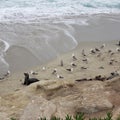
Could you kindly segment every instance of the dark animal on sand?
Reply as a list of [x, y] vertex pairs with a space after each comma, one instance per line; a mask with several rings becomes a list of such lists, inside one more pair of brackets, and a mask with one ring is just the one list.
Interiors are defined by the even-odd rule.
[[39, 80], [35, 78], [29, 78], [29, 74], [28, 73], [24, 73], [25, 77], [23, 85], [24, 84], [25, 85], [29, 85], [35, 82], [38, 82]]

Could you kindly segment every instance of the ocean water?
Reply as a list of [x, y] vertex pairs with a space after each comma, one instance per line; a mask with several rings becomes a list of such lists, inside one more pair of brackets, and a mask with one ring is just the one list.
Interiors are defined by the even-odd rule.
[[72, 16], [84, 14], [89, 14], [108, 13], [120, 13], [120, 0], [33, 0], [0, 0], [0, 21], [39, 21], [40, 19], [51, 18], [61, 18], [65, 16]]
[[[12, 65], [8, 62], [7, 62], [5, 58], [6, 54], [9, 50], [9, 48], [13, 46], [22, 47], [29, 51], [33, 55], [39, 60], [41, 64], [54, 58], [60, 54], [68, 51], [76, 47], [79, 41], [89, 40], [109, 40], [109, 39], [113, 40], [120, 39], [119, 33], [118, 33], [120, 26], [118, 24], [120, 20], [119, 16], [120, 10], [120, 0], [0, 0], [0, 71], [0, 76], [7, 72], [10, 68], [11, 71], [13, 67], [11, 67], [14, 63]], [[15, 63], [17, 70], [21, 69]], [[105, 28], [109, 29], [111, 33], [107, 32]], [[107, 14], [108, 15], [107, 19], [103, 14]], [[104, 19], [99, 19], [99, 14]], [[117, 16], [110, 16], [108, 16], [112, 14]], [[100, 25], [101, 24], [105, 27], [101, 27]], [[15, 58], [10, 59], [17, 59], [19, 62], [19, 59]], [[99, 24], [97, 23], [102, 22]], [[108, 21], [109, 19], [109, 25]]]

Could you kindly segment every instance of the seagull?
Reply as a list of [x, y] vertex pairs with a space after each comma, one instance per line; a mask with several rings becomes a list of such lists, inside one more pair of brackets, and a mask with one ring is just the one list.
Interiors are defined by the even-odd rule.
[[38, 75], [38, 73], [33, 71], [32, 69], [30, 72], [30, 74], [34, 75]]
[[44, 67], [42, 67], [42, 70], [45, 71], [47, 69]]
[[60, 61], [60, 66], [63, 66], [63, 60]]
[[98, 52], [101, 51], [97, 48], [94, 49]]
[[91, 48], [90, 52], [95, 54], [96, 52], [92, 49]]
[[116, 43], [116, 45], [120, 46], [120, 40], [117, 45]]
[[10, 71], [8, 70], [6, 74], [3, 76], [6, 76], [10, 75]]
[[57, 69], [55, 68], [52, 73], [52, 74], [56, 74], [57, 73]]
[[85, 56], [86, 56], [84, 49], [82, 51], [82, 55]]
[[63, 79], [64, 77], [57, 74], [57, 78]]
[[81, 69], [87, 69], [87, 67], [81, 67]]
[[73, 70], [73, 68], [68, 68], [65, 70], [72, 72]]
[[72, 66], [76, 67], [77, 65], [76, 64], [72, 62], [71, 65]]
[[116, 51], [119, 52], [120, 52], [120, 48], [116, 48]]
[[105, 44], [101, 44], [103, 45], [99, 48], [103, 49], [105, 46]]
[[73, 52], [72, 56], [73, 60], [77, 60], [76, 56], [75, 56]]
[[87, 62], [88, 61], [87, 57], [86, 59], [81, 60]]

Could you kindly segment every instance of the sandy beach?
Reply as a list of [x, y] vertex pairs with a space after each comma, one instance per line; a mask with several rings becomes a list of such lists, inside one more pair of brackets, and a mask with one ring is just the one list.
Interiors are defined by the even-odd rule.
[[[64, 118], [66, 114], [75, 115], [80, 112], [84, 112], [87, 118], [91, 117], [100, 116], [104, 117], [107, 111], [113, 111], [113, 119], [119, 116], [120, 108], [119, 100], [120, 98], [119, 84], [120, 80], [120, 35], [119, 33], [120, 29], [120, 18], [118, 15], [98, 14], [100, 15], [86, 16], [81, 16], [73, 18], [66, 18], [65, 21], [58, 21], [53, 20], [42, 23], [27, 23], [29, 24], [21, 23], [0, 23], [0, 38], [8, 43], [10, 47], [7, 51], [2, 53], [3, 57], [4, 63], [6, 62], [9, 67], [7, 66], [9, 69], [0, 69], [0, 73], [4, 72], [3, 76], [0, 81], [0, 119], [4, 120], [8, 120], [12, 117], [18, 120], [36, 120], [40, 117], [45, 117], [45, 116], [49, 119], [53, 116]], [[23, 85], [25, 77], [23, 73], [29, 73], [30, 78], [36, 78], [40, 81], [30, 85], [29, 86]], [[81, 24], [81, 19], [85, 18], [87, 22]], [[4, 43], [2, 41], [0, 45], [4, 47]], [[6, 74], [8, 70], [10, 70], [10, 74]]]
[[[82, 42], [74, 49], [67, 53], [62, 54], [55, 59], [47, 63], [37, 67], [27, 70], [13, 74], [0, 81], [0, 96], [1, 94], [0, 101], [0, 117], [4, 119], [4, 120], [13, 117], [17, 118], [19, 120], [32, 120], [37, 118], [35, 117], [43, 117], [44, 115], [48, 118], [50, 118], [52, 114], [63, 118], [67, 113], [74, 115], [76, 110], [76, 112], [85, 112], [87, 116], [91, 117], [92, 116], [97, 116], [101, 115], [104, 116], [107, 111], [111, 110], [115, 113], [114, 118], [119, 110], [119, 103], [116, 101], [119, 101], [119, 91], [115, 92], [113, 89], [114, 85], [116, 88], [114, 89], [119, 89], [120, 71], [120, 51], [117, 51], [118, 47], [120, 49], [120, 46], [116, 45], [120, 41], [113, 41], [105, 42]], [[30, 75], [30, 77], [34, 77], [40, 80], [40, 82], [37, 82], [28, 86], [24, 86], [22, 83], [24, 82], [24, 72], [28, 72]], [[68, 96], [70, 97], [70, 101], [72, 102], [79, 98], [78, 102], [76, 101], [74, 105], [71, 103], [67, 107], [63, 108], [56, 101], [64, 101], [68, 100]], [[89, 98], [90, 102], [87, 101], [83, 106], [82, 100]], [[43, 115], [38, 108], [39, 106], [43, 106]], [[38, 74], [36, 75], [30, 74], [31, 70]], [[28, 111], [28, 109], [34, 109], [35, 113], [30, 113], [33, 111]], [[36, 102], [32, 101], [41, 101], [40, 103], [38, 102], [36, 107], [34, 106]], [[79, 111], [76, 104], [82, 107]], [[115, 96], [116, 98], [114, 101], [110, 96]], [[50, 105], [47, 111], [45, 111], [47, 106], [46, 105]], [[59, 107], [57, 111], [55, 110], [54, 106]], [[73, 53], [76, 58], [75, 60], [72, 56]], [[59, 75], [64, 78], [58, 78], [57, 75]], [[73, 99], [69, 96], [73, 93]], [[61, 59], [63, 62], [63, 66], [61, 66]], [[97, 92], [99, 93], [99, 101], [98, 99]], [[43, 103], [49, 101], [50, 103], [47, 104]], [[55, 73], [53, 73], [54, 69], [57, 69]], [[76, 107], [75, 111], [73, 111], [73, 107]], [[49, 110], [53, 108], [53, 111], [49, 112]], [[73, 71], [66, 70], [71, 69], [72, 67]], [[72, 66], [71, 63], [75, 63]], [[100, 75], [100, 78], [96, 77]], [[83, 107], [89, 107], [86, 109]], [[78, 98], [75, 97], [77, 94]], [[91, 98], [91, 93], [93, 98]], [[11, 100], [14, 101], [15, 102], [11, 102]], [[91, 53], [91, 49], [93, 50]], [[88, 92], [86, 91], [88, 88]], [[94, 102], [98, 100], [98, 102]], [[98, 108], [94, 107], [97, 106]], [[42, 68], [45, 67], [45, 69]], [[84, 53], [83, 51], [84, 48]]]

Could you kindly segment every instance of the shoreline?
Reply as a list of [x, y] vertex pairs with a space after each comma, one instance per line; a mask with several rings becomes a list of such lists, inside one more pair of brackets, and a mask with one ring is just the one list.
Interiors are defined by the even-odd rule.
[[[32, 70], [38, 74], [36, 75], [30, 74], [31, 70], [23, 71], [19, 73], [15, 73], [5, 78], [4, 80], [0, 81], [0, 95], [1, 113], [5, 113], [8, 117], [15, 117], [21, 120], [30, 120], [29, 116], [34, 119], [37, 115], [32, 113], [27, 110], [32, 104], [35, 111], [34, 113], [42, 114], [41, 110], [38, 112], [39, 105], [43, 104], [47, 101], [52, 102], [56, 105], [59, 100], [60, 104], [63, 100], [72, 100], [71, 101], [64, 110], [66, 112], [61, 114], [57, 113], [55, 114], [63, 117], [68, 112], [66, 108], [70, 107], [68, 113], [73, 115], [73, 112], [69, 112], [71, 109], [71, 104], [76, 108], [71, 102], [75, 101], [73, 98], [77, 99], [76, 98], [76, 94], [78, 94], [77, 100], [80, 102], [76, 102], [77, 106], [82, 106], [81, 110], [85, 111], [87, 116], [91, 116], [98, 115], [99, 112], [95, 112], [94, 109], [98, 109], [98, 111], [103, 109], [104, 111], [100, 112], [100, 114], [105, 115], [106, 110], [113, 109], [114, 104], [119, 104], [111, 97], [111, 99], [107, 96], [116, 96], [116, 101], [118, 96], [111, 90], [107, 90], [111, 88], [110, 85], [114, 85], [115, 89], [118, 89], [119, 85], [118, 83], [120, 78], [120, 52], [116, 51], [118, 41], [113, 41], [109, 42], [105, 42], [84, 42], [78, 46], [74, 49], [66, 53], [62, 54], [55, 59], [51, 61], [44, 65], [33, 68]], [[24, 72], [28, 72], [30, 75], [30, 79], [32, 77], [39, 79], [40, 81], [25, 87], [22, 83], [24, 82]], [[96, 48], [100, 49], [100, 51], [96, 51], [96, 53], [91, 53], [89, 49], [94, 49]], [[115, 72], [117, 71], [119, 75], [111, 77], [111, 73]], [[77, 59], [78, 60], [73, 60], [72, 55], [74, 53]], [[55, 68], [56, 68], [58, 73], [52, 74]], [[64, 77], [62, 78], [57, 78], [57, 74], [58, 74]], [[70, 66], [72, 61], [77, 66]], [[63, 60], [63, 66], [60, 66], [60, 61]], [[73, 71], [67, 71], [68, 68], [73, 68]], [[89, 111], [90, 113], [92, 108], [94, 112], [92, 114], [88, 114]], [[85, 56], [82, 55], [82, 50], [84, 49]], [[88, 109], [83, 109], [88, 103]], [[105, 47], [101, 48], [100, 47], [105, 43]], [[109, 64], [112, 59], [113, 65]], [[90, 100], [85, 102], [86, 97]], [[93, 104], [96, 104], [97, 107], [94, 108]], [[44, 115], [48, 115], [48, 110]], [[43, 66], [47, 69], [44, 70], [42, 68]], [[102, 76], [98, 79], [99, 74]], [[38, 104], [35, 108], [34, 104]], [[45, 103], [44, 107], [47, 107], [47, 105]], [[105, 78], [105, 80], [98, 80]], [[3, 111], [2, 108], [6, 108]], [[71, 96], [71, 99], [69, 97], [67, 96]], [[11, 102], [11, 100], [14, 101], [15, 102]], [[82, 98], [83, 100], [81, 104]], [[41, 101], [40, 103], [37, 101]], [[115, 101], [116, 103], [112, 102]], [[108, 51], [111, 50], [111, 52]], [[87, 61], [84, 60], [87, 59]], [[60, 109], [60, 107], [57, 108]], [[92, 94], [92, 99], [91, 97]], [[99, 108], [100, 105], [100, 110]]]
[[[76, 18], [67, 19], [66, 20], [55, 22], [57, 21], [51, 21], [45, 24], [46, 23], [32, 23], [28, 24], [24, 23], [8, 23], [10, 24], [5, 23], [1, 23], [0, 26], [0, 38], [4, 40], [11, 46], [9, 50], [7, 51], [7, 55], [5, 55], [5, 58], [8, 63], [10, 63], [10, 71], [12, 72], [17, 71], [21, 71], [25, 69], [30, 68], [37, 65], [41, 65], [56, 58], [59, 54], [65, 53], [75, 48], [77, 44], [82, 43], [82, 41], [88, 42], [91, 41], [101, 42], [104, 41], [110, 41], [119, 40], [120, 36], [119, 34], [120, 28], [120, 21], [119, 23], [120, 18], [118, 15], [114, 14], [96, 14], [98, 15], [84, 16], [80, 16]], [[27, 55], [29, 56], [30, 62], [28, 61], [27, 63]], [[24, 65], [25, 63], [26, 65], [27, 66], [22, 65], [22, 61]], [[81, 23], [81, 21], [82, 20], [85, 22]], [[17, 53], [20, 52], [20, 55]], [[26, 56], [24, 54], [25, 52]]]
[[[63, 60], [63, 64], [68, 64], [67, 65], [67, 66], [65, 65], [65, 69], [68, 66], [68, 68], [71, 68], [70, 64], [72, 61], [72, 54], [74, 53], [75, 55], [80, 57], [81, 58], [83, 57], [79, 54], [81, 54], [83, 49], [84, 49], [85, 53], [85, 54], [89, 54], [90, 53], [90, 49], [94, 49], [95, 47], [99, 48], [102, 44], [106, 44], [106, 48], [105, 48], [106, 50], [113, 49], [115, 52], [116, 50], [114, 49], [118, 47], [114, 44], [118, 43], [118, 41], [111, 41], [111, 42], [106, 41], [104, 42], [80, 42], [82, 43], [77, 46], [77, 47], [70, 51], [69, 52], [63, 53], [58, 56], [54, 59], [46, 63], [41, 65], [37, 65], [36, 67], [30, 67], [32, 68], [25, 69], [21, 71], [17, 71], [9, 75], [2, 80], [0, 82], [1, 82], [0, 87], [1, 88], [0, 91], [1, 95], [5, 93], [6, 90], [8, 87], [8, 92], [10, 92], [11, 91], [9, 89], [12, 88], [13, 88], [13, 90], [11, 89], [12, 90], [11, 92], [13, 92], [15, 90], [20, 89], [21, 87], [25, 88], [24, 87], [22, 84], [24, 80], [24, 74], [22, 73], [26, 72], [30, 73], [31, 70], [37, 72], [37, 73], [40, 72], [41, 74], [42, 75], [38, 75], [35, 77], [40, 77], [41, 81], [42, 80], [54, 79], [57, 80], [56, 76], [51, 76], [51, 75], [52, 71], [56, 68], [58, 67], [59, 69], [60, 65], [60, 61]], [[88, 75], [86, 74], [88, 78], [91, 76], [96, 76], [94, 75], [99, 74], [99, 71], [94, 74], [94, 71], [92, 72], [89, 71]], [[49, 70], [48, 71], [47, 75], [49, 72], [49, 75], [47, 76], [41, 73], [44, 73], [44, 70], [43, 72], [42, 67], [47, 67], [45, 68]], [[104, 71], [103, 69], [104, 72], [102, 73], [100, 73], [104, 75], [104, 73], [109, 74], [111, 70]], [[66, 78], [69, 78], [71, 80], [75, 77], [73, 76], [68, 72], [69, 73], [69, 77]], [[97, 58], [96, 58], [91, 61], [92, 62], [94, 62], [95, 59], [95, 62]], [[60, 74], [64, 74], [65, 71], [61, 72], [60, 73]], [[81, 77], [84, 78], [83, 76], [84, 76], [84, 72], [83, 70], [83, 75]], [[76, 75], [76, 80], [78, 75], [79, 77], [79, 75], [80, 74]], [[29, 75], [33, 77], [35, 76], [33, 75]], [[87, 64], [83, 64], [84, 67], [84, 65], [86, 66]], [[4, 86], [4, 89], [1, 87]], [[50, 76], [53, 78], [49, 78]], [[75, 63], [77, 64], [76, 60]], [[101, 69], [100, 72], [102, 72]], [[15, 87], [10, 87], [13, 86]], [[65, 62], [64, 60], [65, 58]], [[92, 64], [94, 63], [90, 63]], [[97, 62], [96, 64], [98, 64]], [[114, 69], [113, 71], [115, 71]], [[3, 90], [4, 92], [2, 92]], [[51, 70], [51, 73], [50, 72]], [[17, 79], [18, 78], [20, 79]]]

